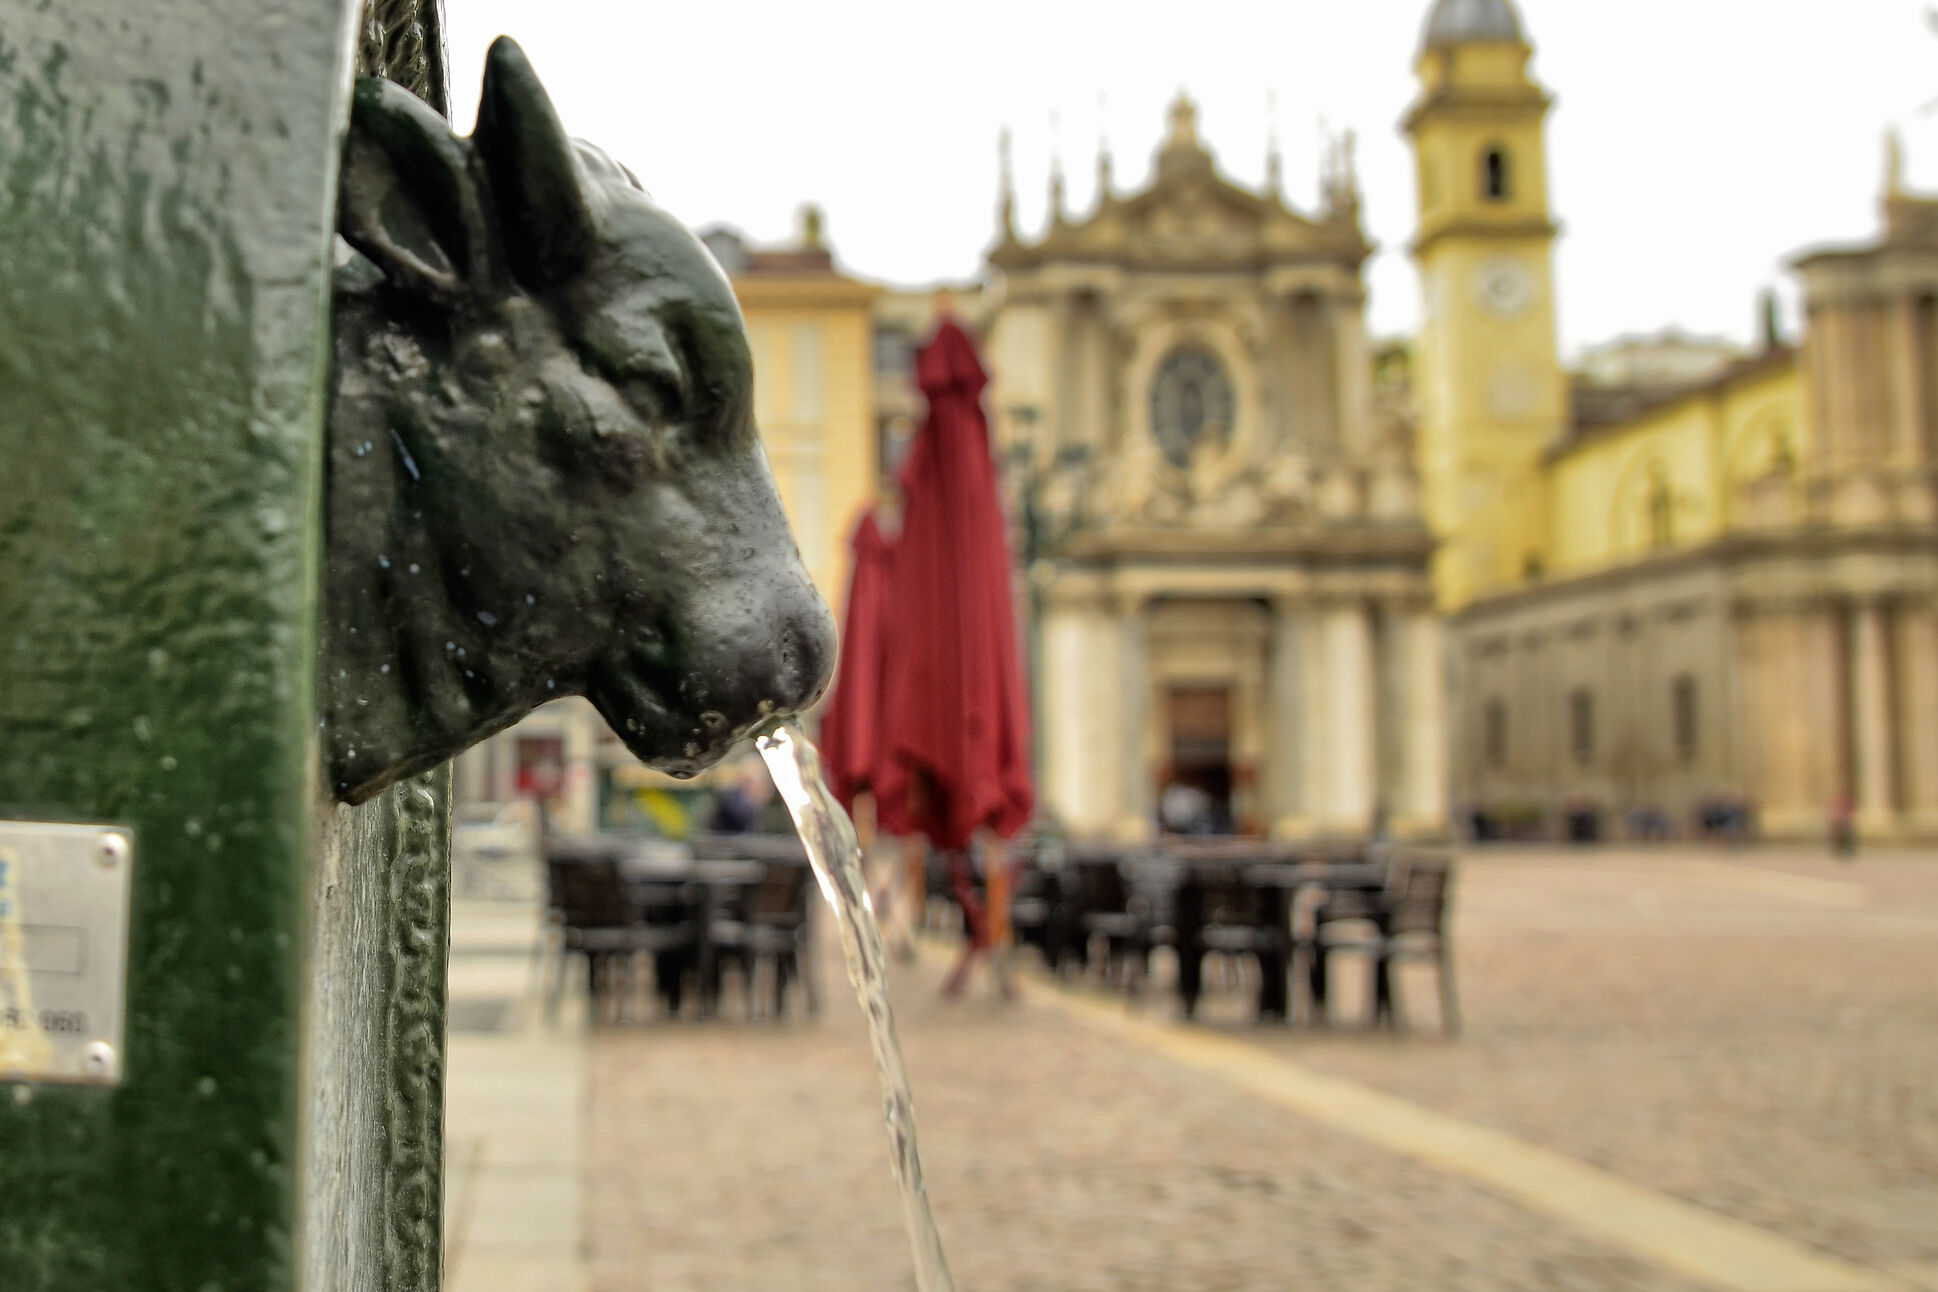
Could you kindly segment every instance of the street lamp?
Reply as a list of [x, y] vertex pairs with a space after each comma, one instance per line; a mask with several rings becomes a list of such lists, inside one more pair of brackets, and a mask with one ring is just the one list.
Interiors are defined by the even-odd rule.
[[[1086, 522], [1082, 485], [1090, 454], [1088, 445], [1064, 445], [1046, 463], [1036, 448], [1034, 431], [1042, 412], [1035, 404], [1021, 403], [1007, 407], [1005, 413], [1017, 430], [1004, 455], [1004, 467], [1016, 506], [1017, 551], [1027, 591], [1029, 616], [1028, 654], [1032, 720], [1032, 762], [1039, 770], [1043, 766], [1042, 724], [1043, 590], [1037, 567]], [[1043, 496], [1047, 483], [1074, 475], [1078, 486], [1071, 507], [1056, 509], [1046, 507]]]

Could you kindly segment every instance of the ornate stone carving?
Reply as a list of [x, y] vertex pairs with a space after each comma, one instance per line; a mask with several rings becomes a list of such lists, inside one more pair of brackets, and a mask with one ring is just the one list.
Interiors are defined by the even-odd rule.
[[359, 16], [356, 65], [359, 76], [381, 77], [400, 84], [441, 112], [448, 110], [438, 11], [435, 0], [366, 0]]
[[436, 765], [552, 698], [585, 693], [639, 758], [678, 775], [706, 767], [762, 720], [809, 706], [825, 686], [834, 653], [834, 625], [801, 565], [753, 429], [749, 348], [729, 284], [697, 239], [648, 199], [624, 168], [568, 137], [519, 47], [501, 38], [489, 54], [477, 129], [463, 139], [419, 99], [385, 80], [363, 80], [356, 90], [340, 185], [339, 232], [359, 254], [339, 274], [334, 305], [335, 363], [329, 441], [322, 701], [328, 782], [343, 801], [362, 802], [393, 781]]
[[1213, 445], [1200, 445], [1183, 468], [1169, 461], [1148, 436], [1128, 436], [1123, 449], [1102, 461], [1089, 492], [1095, 503], [1093, 520], [1102, 524], [1219, 529], [1246, 529], [1264, 525], [1303, 525], [1313, 516], [1314, 470], [1306, 456], [1295, 447], [1263, 463], [1247, 462], [1234, 468], [1219, 458]]
[[387, 1062], [387, 1142], [384, 1147], [385, 1261], [389, 1289], [432, 1292], [440, 1285], [442, 1163], [449, 885], [448, 844], [450, 825], [452, 770], [449, 764], [395, 785], [387, 799], [392, 808], [392, 847], [389, 870], [390, 940], [385, 958], [387, 1011], [384, 1022], [384, 1051]]

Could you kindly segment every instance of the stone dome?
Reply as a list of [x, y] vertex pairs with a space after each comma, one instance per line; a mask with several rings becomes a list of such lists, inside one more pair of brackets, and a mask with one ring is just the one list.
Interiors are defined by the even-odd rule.
[[1423, 30], [1422, 49], [1472, 42], [1501, 42], [1526, 43], [1520, 20], [1510, 0], [1435, 0]]

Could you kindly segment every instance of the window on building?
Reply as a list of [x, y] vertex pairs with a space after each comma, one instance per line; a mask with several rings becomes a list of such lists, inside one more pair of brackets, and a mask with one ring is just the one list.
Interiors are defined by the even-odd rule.
[[1645, 505], [1650, 546], [1657, 549], [1669, 547], [1674, 541], [1674, 498], [1666, 467], [1659, 461], [1650, 464]]
[[873, 364], [875, 373], [880, 377], [893, 378], [905, 376], [913, 370], [914, 344], [909, 334], [899, 327], [880, 327], [873, 333]]
[[1233, 386], [1222, 364], [1210, 351], [1186, 345], [1165, 357], [1152, 384], [1151, 403], [1152, 430], [1165, 454], [1175, 466], [1186, 467], [1199, 444], [1206, 441], [1223, 442], [1230, 436], [1234, 410]]
[[1569, 702], [1571, 748], [1578, 764], [1586, 765], [1592, 761], [1594, 756], [1594, 709], [1592, 692], [1584, 688], [1578, 688], [1571, 692]]
[[1485, 200], [1496, 202], [1507, 201], [1511, 196], [1511, 172], [1509, 155], [1504, 148], [1497, 145], [1486, 149], [1482, 156], [1481, 191]]
[[795, 326], [792, 337], [792, 390], [791, 413], [796, 420], [810, 423], [819, 421], [823, 414], [823, 378], [822, 333], [819, 324], [803, 323]]
[[747, 323], [746, 329], [753, 367], [756, 422], [764, 429], [775, 426], [779, 419], [779, 404], [776, 399], [780, 375], [777, 368], [779, 357], [776, 353], [774, 330], [770, 324], [756, 321]]
[[1507, 761], [1507, 716], [1504, 702], [1498, 698], [1491, 698], [1483, 705], [1483, 754], [1486, 764], [1492, 768], [1503, 768]]
[[1672, 724], [1677, 755], [1684, 762], [1694, 761], [1699, 749], [1698, 704], [1698, 692], [1696, 679], [1687, 673], [1674, 678], [1671, 688]]
[[913, 436], [913, 426], [910, 418], [902, 414], [885, 414], [877, 417], [877, 458], [878, 478], [885, 480], [893, 478], [900, 470]]

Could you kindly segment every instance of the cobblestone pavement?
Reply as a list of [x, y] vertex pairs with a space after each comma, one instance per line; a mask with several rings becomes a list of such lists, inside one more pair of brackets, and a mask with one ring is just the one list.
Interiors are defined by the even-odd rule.
[[[1525, 853], [1470, 856], [1460, 872], [1456, 934], [1466, 1030], [1457, 1042], [1433, 1037], [1430, 981], [1407, 979], [1422, 1031], [1405, 1037], [1238, 1027], [1239, 993], [1214, 1001], [1209, 1023], [1269, 1051], [1573, 1156], [1634, 1182], [1876, 1268], [1938, 1286], [1938, 859], [1866, 858], [1847, 868], [1784, 854]], [[960, 1286], [977, 1292], [1102, 1289], [1684, 1289], [1697, 1285], [1448, 1174], [1278, 1108], [1035, 1004], [939, 1003], [931, 968], [903, 969], [895, 987], [934, 1203]], [[907, 1289], [911, 1284], [863, 1025], [831, 963], [820, 1022], [772, 1026], [673, 1024], [601, 1031], [591, 1043], [586, 1204], [595, 1290]]]
[[[1578, 1157], [1634, 1181], [1859, 1262], [1938, 1282], [1938, 858], [1866, 859], [1848, 866], [1786, 853], [1718, 863], [1713, 854], [1600, 856], [1592, 860], [1536, 858], [1471, 862], [1463, 869], [1458, 939], [1466, 1034], [1449, 1046], [1282, 1032], [1267, 1042], [1310, 1066], [1341, 1074]], [[1431, 1010], [1431, 976], [1416, 976], [1414, 996]]]

